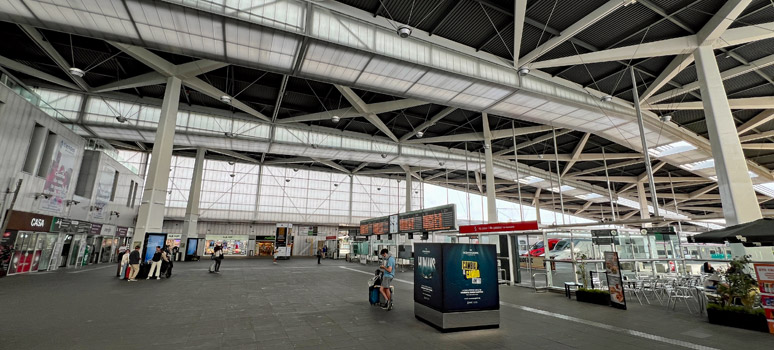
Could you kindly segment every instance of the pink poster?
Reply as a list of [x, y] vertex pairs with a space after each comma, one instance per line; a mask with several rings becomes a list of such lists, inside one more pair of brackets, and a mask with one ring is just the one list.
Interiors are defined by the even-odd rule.
[[45, 184], [42, 192], [51, 196], [47, 199], [45, 198], [41, 199], [40, 208], [42, 210], [58, 213], [63, 209], [65, 199], [71, 183], [76, 161], [77, 148], [65, 140], [60, 138], [47, 175]]

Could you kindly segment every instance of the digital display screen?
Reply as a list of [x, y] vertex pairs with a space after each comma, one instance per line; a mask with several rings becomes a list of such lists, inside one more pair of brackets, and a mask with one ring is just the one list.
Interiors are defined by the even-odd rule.
[[361, 221], [360, 226], [360, 235], [374, 235], [389, 234], [389, 217], [380, 217], [377, 218], [366, 220]]
[[[454, 204], [441, 206], [427, 209], [360, 221], [359, 235], [378, 235], [391, 233], [409, 233], [435, 231], [452, 230], [456, 229], [456, 209]], [[397, 232], [395, 230], [395, 218], [397, 215]]]

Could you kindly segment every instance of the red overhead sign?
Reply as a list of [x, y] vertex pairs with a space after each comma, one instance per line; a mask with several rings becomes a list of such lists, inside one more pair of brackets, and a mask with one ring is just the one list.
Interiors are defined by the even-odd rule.
[[498, 232], [526, 231], [539, 229], [537, 221], [526, 221], [524, 222], [501, 223], [474, 225], [463, 225], [459, 227], [459, 233], [475, 233]]

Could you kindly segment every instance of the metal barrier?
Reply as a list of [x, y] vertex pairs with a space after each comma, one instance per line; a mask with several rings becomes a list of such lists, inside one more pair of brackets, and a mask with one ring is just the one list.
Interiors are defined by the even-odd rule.
[[[547, 273], [534, 273], [531, 278], [531, 281], [534, 289], [536, 293], [541, 291], [543, 292], [547, 292], [549, 287], [548, 284], [548, 277]], [[540, 287], [536, 286], [535, 281], [535, 277], [538, 275], [542, 275], [545, 279], [546, 284], [544, 287]]]

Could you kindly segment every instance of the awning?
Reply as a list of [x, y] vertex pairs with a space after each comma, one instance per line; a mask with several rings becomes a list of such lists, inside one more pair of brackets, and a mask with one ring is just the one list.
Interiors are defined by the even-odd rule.
[[742, 243], [746, 245], [753, 245], [758, 242], [761, 245], [774, 245], [774, 219], [763, 218], [755, 221], [728, 227], [718, 230], [711, 231], [689, 237], [689, 241], [696, 243], [723, 243], [727, 241], [731, 243]]

